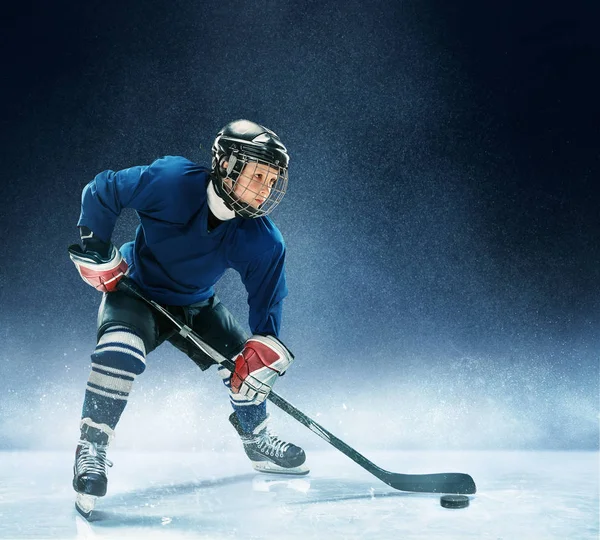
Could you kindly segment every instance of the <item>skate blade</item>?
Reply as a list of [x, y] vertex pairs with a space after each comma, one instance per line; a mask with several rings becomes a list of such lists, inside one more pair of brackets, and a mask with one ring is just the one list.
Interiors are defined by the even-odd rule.
[[255, 470], [262, 473], [277, 474], [293, 475], [300, 476], [306, 475], [311, 471], [305, 464], [295, 467], [288, 468], [282, 467], [271, 462], [267, 461], [252, 461], [252, 465]]
[[97, 497], [92, 495], [78, 493], [76, 498], [75, 505], [76, 510], [84, 517], [87, 519], [89, 519], [95, 507]]

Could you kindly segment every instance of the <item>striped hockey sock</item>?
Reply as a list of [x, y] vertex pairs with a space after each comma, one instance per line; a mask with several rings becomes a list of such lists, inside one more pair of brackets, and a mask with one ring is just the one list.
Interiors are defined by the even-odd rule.
[[135, 377], [143, 372], [145, 368], [145, 347], [141, 338], [130, 329], [124, 326], [111, 326], [103, 333], [92, 356], [92, 368], [87, 384], [82, 413], [82, 418], [88, 418], [98, 424], [104, 424], [114, 429], [126, 405]]
[[245, 432], [250, 433], [262, 422], [267, 419], [266, 401], [257, 405], [250, 402], [243, 396], [231, 393], [231, 386], [230, 382], [231, 372], [222, 366], [218, 366], [217, 371], [224, 384], [229, 390], [230, 401], [242, 428]]

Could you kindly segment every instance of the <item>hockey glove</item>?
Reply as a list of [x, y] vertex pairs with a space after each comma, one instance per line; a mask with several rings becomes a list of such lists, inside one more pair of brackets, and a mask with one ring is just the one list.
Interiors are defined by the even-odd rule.
[[115, 290], [120, 279], [128, 273], [128, 266], [120, 252], [112, 243], [103, 241], [94, 236], [93, 232], [82, 226], [80, 230], [83, 248], [76, 244], [68, 247], [69, 255], [83, 280], [98, 290], [104, 292], [111, 292]]
[[263, 402], [269, 393], [278, 376], [282, 375], [293, 361], [294, 356], [276, 337], [256, 335], [248, 339], [243, 350], [235, 359], [235, 369], [231, 377], [231, 387], [232, 393], [242, 395], [255, 404]]

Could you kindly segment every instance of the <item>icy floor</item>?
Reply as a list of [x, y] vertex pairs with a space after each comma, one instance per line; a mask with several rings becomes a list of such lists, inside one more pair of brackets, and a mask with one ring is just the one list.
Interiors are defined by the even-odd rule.
[[252, 539], [395, 539], [599, 540], [598, 452], [475, 452], [461, 453], [383, 452], [367, 454], [376, 464], [395, 472], [469, 472], [479, 486], [468, 509], [450, 510], [440, 507], [438, 495], [402, 493], [392, 490], [336, 451], [309, 453], [311, 475], [295, 479], [255, 474], [241, 452], [228, 454], [167, 453], [139, 454], [112, 452], [110, 458], [116, 463], [110, 471], [109, 494], [97, 504], [94, 522], [88, 524], [73, 511], [74, 494], [70, 485], [72, 453], [0, 452], [0, 539], [8, 539]]

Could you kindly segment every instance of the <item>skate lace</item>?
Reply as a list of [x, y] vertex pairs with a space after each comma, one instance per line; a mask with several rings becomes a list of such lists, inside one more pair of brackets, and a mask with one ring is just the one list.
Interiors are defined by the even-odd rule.
[[259, 440], [257, 441], [257, 445], [260, 450], [272, 456], [283, 457], [284, 453], [291, 444], [282, 440], [275, 434], [267, 428], [258, 435]]
[[84, 440], [80, 440], [81, 449], [78, 455], [77, 462], [77, 470], [79, 475], [92, 473], [106, 475], [106, 467], [112, 467], [114, 463], [106, 458], [106, 450], [107, 446]]

